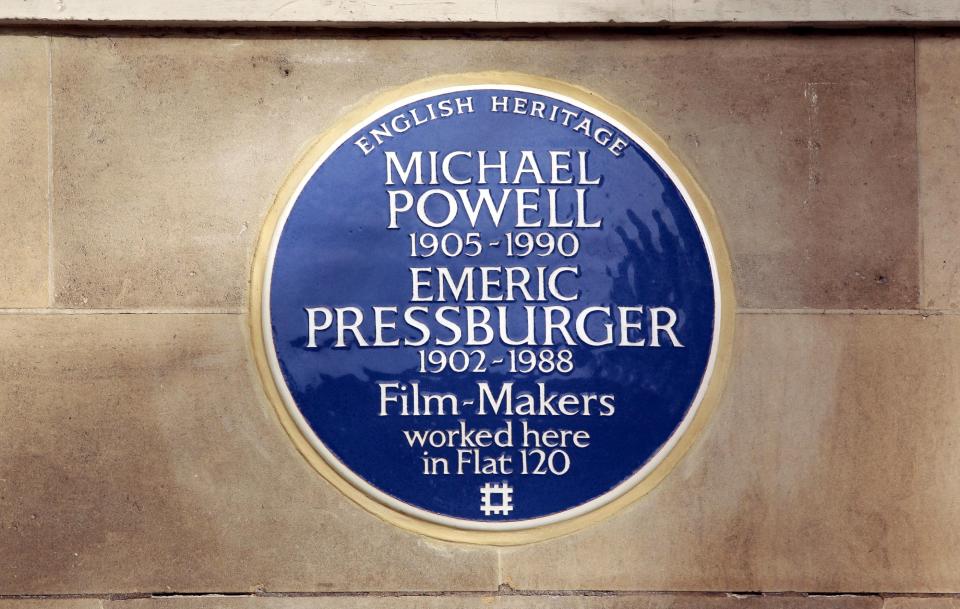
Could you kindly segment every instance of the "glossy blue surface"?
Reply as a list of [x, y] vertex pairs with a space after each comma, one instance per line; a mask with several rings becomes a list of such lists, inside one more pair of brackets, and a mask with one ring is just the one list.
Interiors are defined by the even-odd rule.
[[[716, 296], [705, 242], [690, 210], [666, 173], [632, 141], [619, 156], [568, 125], [523, 114], [491, 112], [491, 96], [515, 95], [590, 117], [592, 131], [606, 123], [580, 108], [542, 95], [504, 90], [474, 90], [425, 98], [370, 121], [359, 133], [414, 107], [429, 117], [426, 105], [456, 96], [471, 97], [474, 111], [428, 122], [386, 139], [366, 156], [351, 136], [324, 161], [306, 183], [281, 231], [269, 288], [273, 343], [286, 385], [313, 432], [342, 463], [375, 488], [407, 504], [440, 515], [476, 521], [525, 520], [563, 512], [609, 492], [645, 465], [683, 420], [703, 379], [712, 346]], [[306, 307], [359, 307], [370, 318], [372, 306], [441, 306], [435, 303], [411, 303], [411, 266], [462, 269], [466, 266], [579, 267], [579, 276], [565, 275], [560, 284], [563, 293], [579, 293], [576, 302], [444, 303], [450, 305], [508, 306], [510, 321], [522, 323], [524, 305], [566, 305], [574, 315], [588, 306], [670, 307], [678, 314], [674, 330], [682, 347], [673, 346], [662, 334], [660, 347], [571, 345], [574, 368], [569, 374], [511, 373], [508, 363], [490, 364], [509, 353], [500, 340], [484, 347], [487, 371], [431, 374], [420, 371], [420, 350], [434, 347], [360, 347], [351, 339], [345, 348], [335, 348], [333, 329], [316, 332], [317, 347], [309, 348]], [[569, 259], [556, 254], [508, 259], [503, 242], [517, 219], [509, 210], [499, 228], [483, 214], [475, 229], [461, 213], [448, 229], [426, 229], [411, 212], [398, 217], [398, 229], [389, 230], [388, 188], [404, 188], [416, 195], [432, 188], [477, 188], [447, 184], [385, 186], [385, 150], [404, 156], [415, 151], [455, 151], [532, 151], [543, 167], [549, 167], [549, 150], [573, 151], [588, 151], [588, 178], [602, 177], [600, 184], [586, 186], [587, 219], [602, 219], [602, 228], [550, 229], [552, 233], [574, 232], [580, 240], [579, 252]], [[512, 380], [514, 395], [526, 390], [563, 394], [605, 394], [615, 396], [615, 413], [602, 417], [595, 401], [589, 415], [476, 415], [476, 405], [461, 405], [461, 416], [380, 416], [382, 382], [418, 383], [422, 392], [451, 392], [461, 400], [477, 399], [479, 381], [495, 389]], [[481, 456], [511, 455], [513, 470], [486, 474], [424, 474], [423, 450], [409, 445], [403, 431], [459, 428], [461, 419], [467, 427], [497, 430], [512, 420], [513, 447], [481, 449]], [[523, 422], [537, 430], [582, 430], [589, 434], [589, 447], [566, 449], [570, 467], [563, 475], [519, 473]], [[484, 251], [478, 256], [411, 258], [409, 233], [428, 231], [436, 234], [480, 232]], [[484, 513], [480, 488], [486, 483], [508, 483], [513, 490], [508, 513]], [[562, 216], [573, 213], [573, 186], [538, 185], [534, 176], [526, 172], [519, 184], [489, 185], [497, 200], [505, 187], [560, 188]], [[458, 462], [455, 448], [430, 448], [429, 456], [447, 458], [452, 470]], [[418, 337], [418, 332], [400, 322], [396, 337]], [[602, 333], [598, 315], [586, 326], [596, 337]], [[361, 327], [368, 342], [375, 340], [371, 323]], [[468, 175], [470, 164], [461, 158], [455, 166]], [[442, 336], [449, 334], [434, 321], [427, 324]]]

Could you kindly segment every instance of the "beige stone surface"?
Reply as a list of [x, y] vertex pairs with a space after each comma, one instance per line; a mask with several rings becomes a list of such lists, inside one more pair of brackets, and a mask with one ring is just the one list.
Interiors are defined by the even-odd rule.
[[[883, 601], [879, 596], [814, 596], [798, 595], [776, 596], [718, 594], [710, 595], [673, 593], [669, 594], [577, 595], [488, 595], [399, 596], [391, 595], [316, 597], [227, 597], [214, 595], [93, 601], [88, 600], [56, 601], [49, 605], [37, 604], [44, 601], [0, 600], [0, 609], [121, 609], [541, 609], [545, 607], [552, 609], [880, 609]], [[928, 609], [950, 609], [947, 605], [933, 606]]]
[[104, 609], [104, 601], [99, 599], [91, 598], [78, 599], [74, 598], [69, 599], [47, 598], [19, 599], [8, 598], [4, 599], [0, 599], [0, 609]]
[[249, 592], [259, 588], [284, 591], [497, 589], [496, 558], [494, 550], [456, 546], [422, 539], [381, 522], [350, 502], [324, 482], [294, 449], [262, 395], [246, 356], [245, 319], [238, 315], [0, 315], [0, 536], [0, 595], [208, 591]]
[[960, 162], [960, 69], [960, 41], [954, 38], [934, 38], [922, 37], [917, 42], [918, 66], [917, 104], [918, 108], [918, 150], [920, 210], [923, 249], [922, 264], [922, 306], [932, 308], [960, 308], [960, 173], [956, 170]]
[[47, 40], [41, 37], [3, 36], [0, 40], [0, 115], [0, 197], [0, 307], [39, 307], [48, 305], [48, 218], [47, 207], [48, 157], [48, 112], [49, 86]]
[[[680, 45], [660, 44], [655, 52], [641, 46], [611, 51], [605, 62], [579, 64], [574, 76], [651, 123], [690, 166], [716, 207], [730, 248], [739, 305], [746, 307], [801, 308], [911, 308], [918, 297], [915, 143], [912, 40], [901, 38], [756, 38], [731, 36], [716, 40], [703, 39]], [[606, 75], [592, 65], [617, 65]]]
[[149, 38], [56, 38], [53, 42], [55, 117], [55, 203], [56, 301], [59, 306], [103, 308], [241, 307], [245, 301], [249, 262], [261, 219], [303, 145], [363, 98], [421, 77], [453, 72], [509, 69], [559, 78], [588, 87], [632, 111], [666, 138], [702, 183], [720, 215], [731, 249], [740, 304], [747, 307], [826, 308], [909, 308], [917, 305], [918, 277], [913, 39], [909, 37], [750, 35], [718, 37], [560, 35], [541, 40], [371, 38], [261, 39]]
[[948, 597], [892, 597], [884, 599], [883, 609], [956, 609], [960, 608], [960, 597], [955, 595]]
[[832, 592], [955, 592], [960, 589], [960, 476], [960, 447], [956, 432], [960, 422], [960, 316], [881, 315], [749, 314], [738, 319], [735, 361], [727, 393], [692, 450], [653, 492], [606, 522], [567, 537], [502, 552], [503, 580], [516, 589], [737, 590]]

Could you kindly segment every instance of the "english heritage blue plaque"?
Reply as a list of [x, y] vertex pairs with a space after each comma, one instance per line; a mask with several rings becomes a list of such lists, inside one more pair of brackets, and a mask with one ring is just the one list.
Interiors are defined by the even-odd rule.
[[282, 419], [306, 456], [344, 492], [389, 520], [444, 538], [505, 543], [565, 532], [642, 495], [679, 456], [715, 399], [732, 317], [728, 262], [712, 211], [683, 167], [642, 123], [590, 93], [562, 83], [518, 75], [480, 74], [417, 83], [351, 116], [313, 147], [279, 198], [265, 230], [255, 277], [256, 348]]

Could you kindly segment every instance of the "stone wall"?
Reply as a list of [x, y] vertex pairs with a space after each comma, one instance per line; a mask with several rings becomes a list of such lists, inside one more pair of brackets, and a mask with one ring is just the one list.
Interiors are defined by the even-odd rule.
[[[283, 609], [635, 608], [820, 607], [918, 609], [960, 607], [960, 405], [960, 210], [957, 201], [960, 117], [960, 43], [949, 33], [853, 31], [798, 34], [785, 31], [440, 33], [59, 31], [6, 31], [0, 46], [0, 326], [0, 609], [170, 608]], [[388, 88], [436, 73], [507, 69], [553, 77], [590, 88], [638, 116], [664, 137], [699, 180], [717, 211], [731, 251], [738, 304], [735, 356], [724, 399], [690, 452], [655, 491], [609, 520], [558, 540], [505, 549], [460, 545], [423, 538], [381, 522], [333, 490], [298, 454], [267, 403], [250, 355], [247, 306], [251, 259], [260, 226], [277, 190], [307, 143], [351, 107]]]

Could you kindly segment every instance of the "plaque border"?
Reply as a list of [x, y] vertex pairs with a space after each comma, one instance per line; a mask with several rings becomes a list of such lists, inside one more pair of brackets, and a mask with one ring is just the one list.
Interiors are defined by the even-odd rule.
[[[282, 184], [264, 220], [251, 267], [249, 298], [249, 328], [254, 361], [265, 392], [280, 422], [300, 453], [327, 481], [354, 502], [386, 522], [432, 538], [463, 543], [502, 546], [528, 544], [567, 534], [604, 520], [647, 494], [672, 470], [694, 442], [721, 398], [730, 366], [736, 308], [731, 267], [726, 244], [713, 207], [688, 169], [651, 128], [627, 111], [587, 89], [552, 78], [512, 72], [492, 71], [432, 76], [369, 97], [356, 104], [308, 146]], [[698, 393], [700, 400], [692, 417], [685, 418], [667, 441], [673, 444], [650, 471], [637, 481], [626, 481], [601, 496], [558, 514], [569, 513], [626, 487], [611, 499], [583, 512], [548, 522], [504, 530], [511, 522], [476, 523], [491, 526], [481, 529], [467, 523], [440, 523], [392, 506], [350, 480], [314, 446], [290, 412], [282, 393], [286, 391], [282, 379], [277, 379], [266, 346], [264, 289], [267, 267], [273, 253], [275, 236], [285, 211], [319, 163], [339, 145], [345, 136], [398, 102], [454, 87], [525, 87], [565, 97], [600, 115], [645, 144], [698, 214], [699, 223], [705, 234], [718, 294], [716, 310], [714, 351]]]

